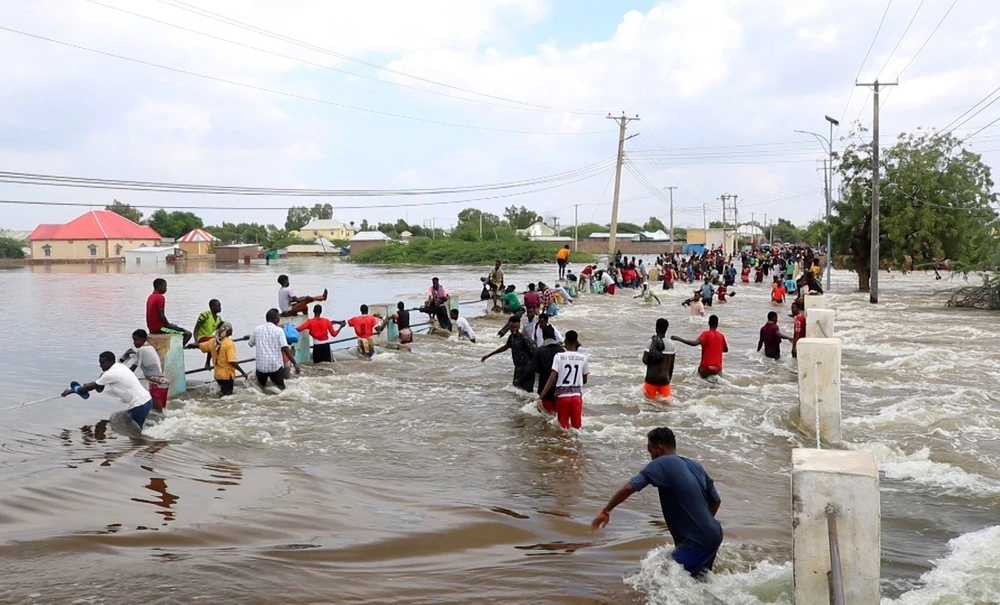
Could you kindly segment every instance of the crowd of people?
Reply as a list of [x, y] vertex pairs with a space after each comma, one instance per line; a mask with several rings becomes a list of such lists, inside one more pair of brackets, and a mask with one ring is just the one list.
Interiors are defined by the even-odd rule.
[[[509, 350], [513, 364], [512, 386], [537, 395], [537, 410], [552, 415], [563, 429], [580, 429], [583, 421], [584, 389], [590, 378], [590, 365], [577, 330], [560, 331], [552, 322], [562, 304], [573, 304], [577, 287], [587, 291], [592, 280], [600, 280], [605, 294], [614, 296], [618, 288], [641, 289], [636, 297], [661, 302], [652, 292], [651, 280], [661, 281], [665, 291], [684, 283], [698, 286], [684, 303], [698, 316], [715, 302], [726, 303], [739, 274], [743, 284], [772, 277], [771, 303], [782, 306], [792, 296], [793, 335], [782, 333], [776, 311], [770, 311], [756, 347], [768, 358], [780, 359], [782, 340], [792, 341], [792, 356], [797, 342], [805, 335], [804, 295], [820, 292], [821, 264], [810, 249], [794, 247], [754, 249], [734, 257], [716, 249], [692, 255], [660, 254], [650, 270], [639, 260], [616, 255], [606, 270], [588, 264], [577, 277], [569, 268], [569, 247], [558, 252], [559, 278], [551, 285], [538, 280], [519, 293], [513, 284], [506, 284], [500, 260], [483, 280], [483, 300], [489, 301], [489, 310], [510, 315], [497, 336], [507, 336], [503, 345], [481, 357], [481, 363]], [[289, 276], [279, 275], [278, 306], [267, 311], [264, 322], [242, 339], [234, 339], [232, 324], [222, 319], [222, 304], [211, 299], [191, 332], [169, 321], [166, 315], [167, 280], [156, 278], [146, 304], [146, 328], [133, 331], [133, 346], [119, 360], [109, 350], [98, 355], [102, 374], [92, 383], [74, 384], [61, 395], [76, 393], [86, 398], [90, 392], [108, 389], [128, 406], [127, 414], [141, 430], [150, 412], [165, 409], [169, 387], [150, 334], [180, 334], [185, 346], [203, 351], [223, 398], [232, 394], [236, 376], [249, 377], [237, 359], [235, 341], [245, 339], [255, 351], [255, 380], [262, 389], [270, 383], [282, 390], [291, 372], [300, 373], [295, 348], [300, 332], [308, 332], [312, 340], [312, 361], [318, 364], [332, 362], [331, 343], [346, 325], [354, 329], [357, 354], [370, 360], [375, 352], [374, 336], [388, 329], [396, 331], [397, 347], [406, 349], [413, 341], [412, 310], [426, 314], [433, 329], [476, 343], [476, 334], [437, 277], [433, 278], [423, 306], [410, 310], [400, 301], [394, 314], [376, 318], [364, 304], [358, 315], [342, 320], [327, 319], [320, 304], [328, 295], [299, 297], [291, 288]], [[616, 493], [591, 524], [596, 530], [609, 522], [611, 511], [634, 493], [651, 484], [660, 490], [661, 507], [676, 547], [673, 558], [695, 577], [712, 569], [723, 531], [715, 517], [721, 502], [710, 476], [700, 464], [676, 454], [676, 438], [670, 429], [662, 427], [649, 432], [647, 447], [653, 461]], [[656, 319], [654, 333], [644, 347], [641, 360], [646, 369], [641, 392], [650, 400], [671, 399], [676, 356], [675, 342], [701, 348], [697, 374], [706, 380], [723, 372], [723, 359], [730, 347], [719, 327], [719, 316], [709, 316], [706, 329], [693, 339], [667, 334], [670, 322], [665, 318]], [[281, 321], [307, 312], [312, 303], [312, 316], [302, 322]], [[144, 389], [135, 373], [138, 368], [150, 386]]]

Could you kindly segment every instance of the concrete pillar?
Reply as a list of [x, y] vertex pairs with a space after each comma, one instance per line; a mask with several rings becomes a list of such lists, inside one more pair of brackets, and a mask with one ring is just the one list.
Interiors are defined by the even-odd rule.
[[823, 441], [832, 443], [841, 441], [841, 395], [840, 391], [841, 357], [841, 340], [833, 338], [806, 338], [798, 340], [797, 350], [800, 422], [805, 432], [816, 437], [817, 409], [819, 416], [819, 435]]
[[[296, 363], [304, 363], [311, 360], [311, 337], [308, 331], [299, 332], [299, 341], [289, 346], [294, 348], [295, 355], [294, 355]], [[284, 329], [284, 324], [290, 324], [297, 327], [303, 324], [309, 318], [305, 315], [297, 315], [290, 317], [284, 317], [280, 319], [280, 326]]]
[[806, 313], [806, 336], [809, 338], [834, 338], [834, 319], [835, 313], [833, 310], [822, 308], [813, 308]]
[[813, 295], [807, 294], [803, 297], [806, 311], [814, 309], [826, 309], [828, 308], [825, 296], [826, 295], [818, 294]]
[[[164, 375], [169, 382], [168, 396], [171, 397], [186, 392], [186, 369], [183, 344], [183, 336], [179, 334], [152, 334], [148, 336], [148, 341], [158, 354]], [[198, 353], [203, 359], [204, 353]]]
[[[394, 322], [390, 322], [386, 329], [374, 336], [376, 344], [385, 345], [391, 342], [398, 342], [398, 328]], [[380, 320], [390, 316], [395, 310], [395, 306], [387, 303], [368, 304], [370, 314], [379, 316]]]
[[880, 503], [878, 470], [872, 452], [835, 450], [793, 449], [791, 478], [794, 578], [794, 601], [797, 605], [828, 604], [830, 600], [827, 574], [831, 567], [826, 508], [830, 505], [836, 509], [836, 522], [846, 604], [855, 605], [880, 605]]

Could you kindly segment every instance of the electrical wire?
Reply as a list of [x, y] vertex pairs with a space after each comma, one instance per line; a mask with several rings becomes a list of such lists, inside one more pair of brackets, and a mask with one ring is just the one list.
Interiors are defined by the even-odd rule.
[[[961, 141], [964, 143], [984, 130], [994, 125], [998, 122], [1000, 122], [1000, 116], [981, 128], [965, 138]], [[991, 150], [985, 150], [988, 151], [993, 151]]]
[[332, 56], [367, 67], [450, 89], [509, 103], [564, 113], [603, 115], [608, 113], [602, 110], [587, 110], [564, 108], [541, 104], [534, 104], [485, 93], [406, 73], [328, 49], [274, 32], [216, 13], [195, 6], [179, 0], [155, 0], [161, 3], [182, 10], [193, 13], [205, 18], [224, 23], [228, 25], [249, 31], [274, 39]]
[[0, 172], [0, 182], [12, 184], [119, 190], [153, 191], [169, 193], [188, 193], [208, 195], [227, 195], [313, 197], [367, 197], [429, 195], [442, 195], [506, 189], [531, 186], [550, 182], [567, 180], [585, 174], [606, 169], [614, 164], [614, 158], [608, 158], [599, 162], [561, 173], [512, 182], [452, 187], [417, 189], [343, 189], [339, 190], [242, 187], [142, 181], [130, 181], [29, 173]]
[[[960, 120], [999, 91], [1000, 91], [1000, 86], [998, 86], [970, 108], [964, 112], [947, 125], [940, 130], [944, 133], [949, 133], [953, 132], [980, 113], [984, 109], [999, 99], [999, 96], [974, 114], [959, 123]], [[956, 125], [953, 129], [952, 125]]]
[[855, 85], [850, 88], [849, 96], [844, 108], [840, 121], [842, 124], [855, 89], [857, 81], [860, 76], [866, 62], [877, 40], [893, 0], [888, 0], [888, 2], [872, 41], [860, 66], [855, 79]]
[[[349, 206], [345, 205], [337, 205], [336, 210], [356, 210], [411, 207], [440, 206], [516, 197], [553, 189], [590, 179], [605, 172], [610, 167], [602, 171], [594, 172], [570, 181], [531, 190], [517, 192], [494, 196], [442, 201], [360, 205]], [[129, 204], [132, 208], [141, 209], [200, 210], [237, 210], [268, 211], [288, 211], [288, 206], [270, 207], [238, 206], [198, 206], [163, 204], [150, 205], [136, 204]], [[82, 207], [93, 208], [95, 204], [83, 202], [66, 202], [0, 199], [0, 205], [50, 206], [65, 207]]]
[[876, 76], [876, 82], [891, 60], [894, 54], [902, 42], [920, 11], [925, 1], [926, 0], [921, 0], [914, 13], [903, 32], [896, 44], [891, 51], [882, 67]]
[[546, 108], [496, 102], [484, 99], [478, 99], [459, 96], [446, 92], [426, 89], [359, 73], [272, 51], [186, 27], [130, 11], [94, 0], [83, 0], [83, 1], [146, 20], [222, 42], [299, 63], [339, 73], [388, 85], [443, 97], [450, 99], [477, 103], [510, 109], [539, 112], [554, 113], [569, 113], [589, 115], [594, 115], [591, 111], [562, 110], [557, 108], [550, 109]]
[[203, 74], [91, 48], [7, 27], [0, 25], [0, 30], [56, 44], [154, 68], [248, 89], [340, 108], [354, 111], [419, 122], [475, 130], [503, 133], [553, 136], [558, 135], [585, 135], [612, 132], [608, 130], [571, 132], [548, 132], [498, 128], [436, 120], [346, 104], [304, 95]]
[[935, 27], [921, 46], [910, 60], [897, 75], [897, 78], [901, 76], [908, 69], [933, 37], [953, 9], [959, 0], [954, 0]]

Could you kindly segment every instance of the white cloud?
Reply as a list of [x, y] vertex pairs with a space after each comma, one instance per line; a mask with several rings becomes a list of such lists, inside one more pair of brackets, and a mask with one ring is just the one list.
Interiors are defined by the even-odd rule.
[[[815, 188], [819, 145], [794, 129], [826, 131], [823, 115], [870, 121], [866, 89], [853, 90], [847, 111], [843, 108], [884, 6], [860, 0], [832, 4], [818, 0], [671, 0], [642, 13], [620, 2], [617, 20], [578, 35], [576, 23], [587, 16], [546, 0], [459, 0], [334, 3], [317, 0], [286, 5], [255, 0], [199, 2], [209, 10], [345, 54], [455, 86], [538, 104], [640, 114], [643, 122], [629, 126], [642, 137], [627, 144], [639, 167], [658, 187], [679, 184], [678, 205], [694, 209], [678, 216], [678, 224], [701, 222], [700, 207], [727, 191], [757, 201]], [[586, 136], [511, 135], [453, 128], [360, 113], [139, 65], [0, 31], [0, 64], [5, 80], [0, 90], [0, 158], [7, 170], [193, 182], [338, 188], [453, 185], [527, 178], [593, 163], [615, 153], [617, 131], [603, 116], [517, 111], [435, 95], [384, 85], [209, 39], [79, 0], [42, 0], [0, 5], [0, 21], [8, 27], [180, 69], [295, 94], [435, 120], [530, 131], [606, 131]], [[962, 1], [893, 90], [883, 112], [883, 133], [946, 124], [999, 84], [1000, 61], [992, 51], [998, 22], [983, 20], [992, 0]], [[156, 2], [102, 1], [143, 15], [317, 63], [453, 95], [465, 94], [235, 28]], [[291, 205], [298, 200], [207, 200], [129, 193], [0, 186], [6, 198], [96, 201], [117, 197], [140, 203]], [[610, 200], [606, 174], [584, 182], [532, 196], [476, 205], [495, 211], [505, 203], [527, 204], [545, 212], [580, 204]], [[926, 4], [887, 66], [883, 79], [895, 77], [925, 41], [947, 7]], [[881, 68], [919, 2], [896, 1], [861, 78]], [[462, 206], [337, 213], [344, 219], [390, 220], [408, 213], [411, 220], [455, 214]], [[3, 226], [29, 228], [52, 215], [70, 219], [72, 209], [3, 208]], [[805, 199], [772, 204], [762, 210], [803, 222], [814, 216]], [[650, 198], [623, 205], [623, 219], [636, 220], [667, 211], [660, 201]], [[662, 146], [689, 150], [643, 162], [641, 150]], [[240, 218], [282, 223], [280, 213], [249, 212]], [[648, 194], [626, 175], [623, 198]], [[792, 145], [740, 149], [733, 145], [788, 142]], [[1000, 114], [989, 110], [969, 126], [982, 125]], [[210, 223], [224, 213], [205, 212]]]

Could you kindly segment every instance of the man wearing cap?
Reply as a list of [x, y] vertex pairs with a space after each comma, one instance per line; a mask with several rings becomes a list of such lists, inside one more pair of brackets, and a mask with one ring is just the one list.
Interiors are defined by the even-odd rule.
[[514, 366], [512, 385], [530, 393], [534, 388], [535, 374], [533, 362], [533, 356], [536, 348], [535, 341], [523, 335], [520, 329], [520, 317], [511, 315], [508, 322], [509, 333], [506, 343], [501, 347], [481, 358], [481, 363], [496, 355], [510, 349]]
[[578, 352], [580, 346], [577, 331], [571, 330], [566, 333], [564, 345], [566, 350], [554, 356], [546, 385], [539, 395], [543, 402], [554, 394], [556, 401], [556, 410], [559, 423], [565, 429], [571, 428], [580, 429], [582, 424], [582, 412], [583, 408], [582, 387], [588, 382], [589, 368], [586, 356]]
[[721, 500], [712, 479], [699, 462], [677, 455], [675, 434], [668, 427], [658, 427], [647, 434], [647, 450], [653, 460], [634, 477], [624, 484], [592, 522], [592, 529], [596, 530], [604, 527], [610, 522], [610, 512], [633, 494], [650, 485], [657, 487], [663, 516], [676, 547], [671, 556], [691, 575], [697, 577], [712, 570], [717, 552], [723, 539], [723, 531], [715, 516], [721, 505]]

